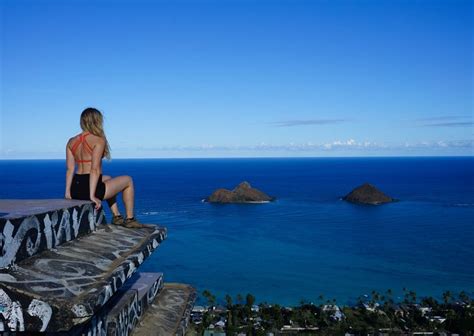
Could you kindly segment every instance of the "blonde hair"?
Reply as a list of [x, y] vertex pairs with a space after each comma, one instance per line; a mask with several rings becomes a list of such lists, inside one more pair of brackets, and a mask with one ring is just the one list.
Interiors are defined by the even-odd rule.
[[80, 125], [83, 131], [86, 131], [92, 134], [100, 137], [104, 139], [106, 144], [105, 145], [104, 155], [107, 159], [111, 159], [110, 151], [110, 147], [104, 132], [103, 125], [103, 117], [102, 113], [98, 110], [94, 108], [86, 108], [81, 114], [80, 121]]

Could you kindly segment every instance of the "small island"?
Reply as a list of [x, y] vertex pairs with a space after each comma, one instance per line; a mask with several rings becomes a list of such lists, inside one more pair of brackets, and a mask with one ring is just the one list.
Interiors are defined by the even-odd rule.
[[270, 196], [263, 192], [257, 189], [251, 187], [251, 186], [248, 182], [244, 181], [232, 190], [225, 189], [223, 188], [215, 190], [210, 196], [205, 199], [206, 202], [213, 203], [266, 203], [275, 200], [275, 197]]
[[362, 204], [377, 205], [385, 203], [393, 202], [396, 200], [381, 191], [371, 184], [367, 183], [362, 184], [364, 185], [359, 186], [350, 192], [350, 193], [343, 197], [343, 200], [348, 201], [354, 203]]

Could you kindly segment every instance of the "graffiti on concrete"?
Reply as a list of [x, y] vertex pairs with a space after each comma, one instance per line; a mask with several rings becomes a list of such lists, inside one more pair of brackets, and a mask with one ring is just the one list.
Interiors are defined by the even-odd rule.
[[[113, 225], [109, 225], [97, 230], [88, 236], [70, 241], [53, 250], [48, 250], [20, 262], [7, 272], [0, 272], [0, 288], [10, 300], [3, 306], [7, 306], [3, 319], [10, 330], [18, 330], [21, 324], [28, 330], [65, 331], [78, 323], [82, 323], [90, 319], [134, 273], [139, 265], [147, 258], [166, 236], [166, 229], [129, 229]], [[52, 298], [46, 301], [48, 306], [31, 301], [35, 298]]]
[[[122, 336], [126, 336], [130, 335], [148, 307], [156, 297], [163, 286], [163, 279], [162, 274], [155, 273], [156, 280], [152, 283], [146, 285], [146, 292], [144, 293], [131, 287], [127, 286], [122, 287], [116, 294], [93, 318], [88, 325], [77, 334], [84, 335], [99, 335]], [[128, 281], [134, 281], [133, 278]]]
[[[19, 331], [25, 331], [23, 312], [21, 305], [18, 301], [12, 301], [5, 291], [0, 289], [0, 313], [3, 317], [3, 321], [0, 321], [0, 331], [10, 330]], [[48, 303], [35, 299], [34, 298], [29, 305], [27, 311], [28, 314], [33, 317], [38, 317], [41, 321], [41, 326], [38, 330], [42, 332], [45, 331], [51, 317], [52, 310]]]
[[48, 324], [51, 318], [52, 312], [51, 306], [45, 302], [35, 299], [33, 299], [30, 304], [27, 311], [29, 315], [38, 317], [41, 320], [42, 324], [40, 331], [41, 332], [45, 331]]
[[105, 224], [105, 219], [103, 210], [97, 212], [90, 202], [82, 205], [24, 217], [8, 219], [6, 218], [0, 218], [0, 270], [11, 266], [15, 263], [32, 256], [44, 250], [52, 249], [63, 243], [95, 230], [99, 224]]

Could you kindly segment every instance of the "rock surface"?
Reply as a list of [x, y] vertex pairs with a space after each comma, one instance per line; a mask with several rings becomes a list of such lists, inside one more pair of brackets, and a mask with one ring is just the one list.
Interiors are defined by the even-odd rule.
[[196, 297], [196, 293], [195, 289], [188, 285], [173, 283], [165, 283], [163, 288], [153, 302], [140, 323], [133, 333], [134, 336], [160, 336], [167, 335], [184, 336], [189, 323], [191, 313]]
[[350, 192], [350, 193], [343, 197], [343, 201], [344, 200], [355, 203], [367, 204], [376, 205], [396, 201], [392, 198], [376, 188], [376, 187], [368, 183], [366, 183], [360, 186], [359, 186]]
[[268, 202], [272, 201], [276, 198], [270, 196], [259, 190], [251, 187], [249, 183], [244, 181], [231, 191], [231, 190], [221, 188], [213, 192], [206, 200], [207, 202], [214, 203], [247, 203]]

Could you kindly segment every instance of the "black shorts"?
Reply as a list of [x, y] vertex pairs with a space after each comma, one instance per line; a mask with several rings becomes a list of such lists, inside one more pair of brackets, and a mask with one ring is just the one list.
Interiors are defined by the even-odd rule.
[[[90, 174], [75, 174], [73, 177], [70, 193], [71, 191], [71, 198], [73, 199], [86, 200], [90, 200], [90, 190], [89, 186]], [[105, 195], [105, 184], [102, 180], [102, 173], [99, 177], [95, 193], [95, 196], [101, 200], [103, 200]]]

